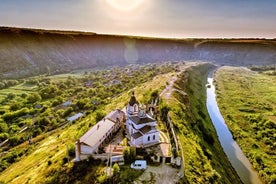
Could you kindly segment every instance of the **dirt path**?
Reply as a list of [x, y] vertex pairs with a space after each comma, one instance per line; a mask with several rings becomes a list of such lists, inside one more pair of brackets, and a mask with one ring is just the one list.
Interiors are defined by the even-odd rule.
[[[173, 172], [169, 169], [174, 169], [171, 167], [167, 168], [164, 166], [160, 166], [160, 169], [164, 169], [162, 171], [161, 177], [158, 177], [156, 176], [159, 176], [159, 169], [151, 171], [147, 171], [149, 172], [149, 174], [145, 173], [147, 175], [151, 174], [150, 176], [154, 177], [153, 176], [153, 175], [158, 178], [157, 179], [153, 178], [154, 179], [153, 182], [148, 182], [151, 183], [175, 183], [180, 178], [184, 176], [184, 152], [183, 148], [181, 144], [179, 144], [180, 146], [182, 161], [182, 162], [180, 170], [176, 170], [173, 176]], [[190, 67], [198, 65], [197, 61], [192, 63], [188, 63], [183, 67], [182, 67], [180, 72], [175, 76], [172, 77], [169, 83], [165, 88], [160, 94], [159, 96], [164, 99], [168, 99], [170, 98], [173, 91], [176, 91], [186, 96], [187, 95], [185, 92], [174, 88], [174, 83], [177, 79], [177, 75], [183, 72]], [[152, 173], [156, 173], [155, 175]], [[144, 175], [143, 173], [142, 177]], [[178, 139], [179, 141], [179, 136]]]
[[[174, 83], [177, 79], [177, 77], [175, 76], [173, 76], [169, 83], [165, 88], [160, 94], [159, 96], [162, 98], [167, 99], [169, 99], [171, 95], [171, 94], [173, 91], [177, 91], [183, 94], [184, 95], [186, 95], [186, 93], [177, 89], [173, 88]], [[198, 63], [196, 62], [190, 62], [192, 63], [187, 63], [180, 69], [182, 70], [175, 75], [177, 75], [181, 73], [190, 67], [198, 65]]]
[[173, 90], [171, 89], [173, 89], [173, 85], [174, 83], [177, 79], [176, 75], [175, 77], [174, 75], [173, 77], [169, 83], [169, 85], [167, 85], [165, 89], [160, 93], [160, 97], [162, 97], [166, 99], [168, 99], [170, 97]]

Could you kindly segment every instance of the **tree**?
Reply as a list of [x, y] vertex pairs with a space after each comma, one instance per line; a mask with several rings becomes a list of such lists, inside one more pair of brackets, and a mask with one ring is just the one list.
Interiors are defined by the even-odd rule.
[[21, 98], [26, 98], [28, 95], [26, 93], [22, 93], [21, 96]]
[[8, 125], [4, 122], [1, 122], [0, 120], [0, 132], [2, 133], [3, 132], [7, 132], [9, 129]]
[[153, 93], [152, 91], [150, 95], [152, 100], [155, 100], [159, 95], [158, 90], [154, 90]]
[[167, 105], [163, 105], [165, 106], [162, 106], [160, 112], [161, 110], [161, 120], [165, 122], [167, 121], [167, 115], [170, 110], [170, 109]]
[[9, 93], [7, 96], [8, 99], [11, 99], [15, 98], [16, 95], [12, 93]]
[[63, 116], [64, 118], [71, 114], [72, 111], [73, 113], [74, 109], [71, 107], [69, 107], [64, 111]]
[[11, 103], [10, 109], [11, 111], [15, 111], [20, 109], [22, 105], [20, 103], [16, 102], [12, 104]]
[[104, 118], [105, 117], [105, 113], [102, 111], [97, 111], [96, 114], [96, 119], [95, 117], [96, 122], [98, 122]]
[[114, 177], [119, 176], [120, 170], [120, 168], [118, 164], [116, 162], [113, 166], [113, 175], [116, 176]]
[[21, 141], [20, 142], [21, 137], [19, 135], [15, 135], [11, 137], [10, 136], [9, 143], [12, 147], [13, 146], [18, 145]]
[[123, 155], [125, 163], [128, 164], [132, 163], [135, 159], [136, 157], [136, 148], [134, 147], [126, 147], [123, 151]]
[[5, 140], [9, 137], [9, 134], [7, 133], [0, 133], [0, 140], [1, 142]]
[[34, 103], [41, 100], [41, 96], [37, 93], [32, 93], [34, 94], [30, 94], [27, 98], [28, 103]]
[[0, 82], [0, 89], [4, 89], [5, 88], [5, 84], [2, 82]]
[[118, 164], [116, 162], [113, 166], [113, 181], [118, 182], [118, 181], [120, 174], [120, 168]]

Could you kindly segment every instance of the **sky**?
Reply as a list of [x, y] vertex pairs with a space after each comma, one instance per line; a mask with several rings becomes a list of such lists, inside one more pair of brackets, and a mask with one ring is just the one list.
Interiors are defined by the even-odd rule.
[[276, 38], [276, 0], [0, 0], [0, 26], [20, 27], [57, 30], [68, 30], [94, 32], [101, 34], [112, 34], [177, 38]]

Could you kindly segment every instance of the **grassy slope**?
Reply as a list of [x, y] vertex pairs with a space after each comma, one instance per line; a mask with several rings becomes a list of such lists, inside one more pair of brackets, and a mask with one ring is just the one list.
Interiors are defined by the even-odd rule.
[[253, 165], [258, 171], [263, 180], [267, 183], [271, 183], [276, 182], [276, 171], [275, 167], [276, 161], [275, 149], [276, 121], [276, 76], [269, 76], [264, 74], [260, 74], [241, 68], [227, 67], [223, 67], [216, 72], [215, 78], [217, 89], [217, 97], [221, 112], [225, 118], [227, 124], [236, 140]]
[[185, 163], [185, 170], [186, 182], [191, 183], [241, 183], [241, 182], [231, 165], [221, 147], [217, 137], [216, 132], [208, 115], [205, 104], [206, 98], [206, 90], [205, 85], [208, 71], [212, 66], [207, 64], [194, 67], [188, 70], [188, 72], [181, 74], [175, 84], [176, 88], [187, 93], [189, 97], [185, 97], [178, 92], [174, 92], [172, 97], [166, 103], [171, 109], [170, 114], [178, 131], [178, 135], [184, 151]]
[[[94, 113], [84, 118], [77, 123], [54, 131], [50, 133], [44, 135], [46, 138], [41, 141], [34, 144], [29, 150], [31, 153], [12, 165], [10, 167], [0, 174], [0, 181], [7, 183], [42, 183], [51, 180], [51, 177], [54, 177], [55, 173], [61, 170], [63, 170], [69, 174], [74, 169], [72, 163], [66, 164], [62, 164], [62, 160], [66, 155], [66, 145], [72, 145], [84, 132], [90, 124], [94, 125], [95, 121], [94, 117]], [[151, 91], [157, 89], [161, 89], [169, 79], [172, 74], [165, 74], [155, 77], [152, 81], [142, 84], [134, 89], [138, 100], [142, 101], [140, 100], [147, 98]], [[129, 99], [130, 90], [119, 96], [113, 100], [111, 104], [107, 105], [104, 110], [107, 112], [117, 108], [122, 108], [126, 104]], [[102, 173], [103, 168], [102, 166], [96, 167], [92, 164], [84, 169], [91, 170], [87, 176], [83, 178], [83, 181], [89, 183], [88, 179], [97, 176], [97, 173]], [[26, 143], [20, 146], [28, 146]], [[52, 164], [49, 166], [48, 164], [49, 160]], [[82, 179], [78, 180], [82, 181]]]

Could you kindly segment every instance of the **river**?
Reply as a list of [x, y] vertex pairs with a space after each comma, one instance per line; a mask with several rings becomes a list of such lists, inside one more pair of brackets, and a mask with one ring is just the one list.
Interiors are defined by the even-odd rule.
[[213, 72], [210, 72], [207, 80], [211, 87], [207, 89], [207, 109], [210, 117], [217, 132], [218, 137], [223, 149], [227, 156], [230, 162], [244, 184], [260, 184], [262, 183], [257, 173], [252, 166], [238, 145], [234, 140], [231, 133], [228, 128], [219, 110], [218, 105], [216, 99], [215, 91], [215, 87], [213, 84]]

